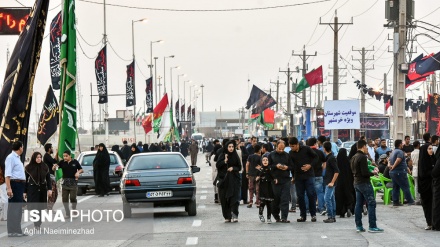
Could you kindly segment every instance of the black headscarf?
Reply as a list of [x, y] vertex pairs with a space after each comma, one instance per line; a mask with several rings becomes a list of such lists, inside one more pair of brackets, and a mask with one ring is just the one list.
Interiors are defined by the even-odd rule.
[[147, 144], [143, 144], [143, 152], [149, 152], [149, 145]]
[[[93, 166], [96, 167], [109, 167], [110, 165], [110, 157], [109, 153], [107, 149], [103, 143], [100, 143], [96, 154], [95, 158], [93, 162]], [[99, 148], [100, 147], [104, 148], [103, 149], [102, 152]]]
[[[49, 169], [47, 165], [42, 161], [42, 157], [43, 157], [40, 152], [34, 152], [31, 158], [30, 162], [25, 168], [26, 173], [28, 173], [32, 180], [37, 184], [43, 184], [46, 180], [46, 176], [49, 172]], [[41, 163], [36, 163], [36, 159], [39, 154], [41, 157]]]
[[[228, 154], [228, 164], [239, 164], [241, 165], [240, 159], [236, 150], [236, 142], [234, 141], [228, 141], [224, 147], [223, 146], [223, 150], [224, 154]], [[232, 152], [229, 152], [228, 147], [231, 144], [233, 144], [234, 148]]]

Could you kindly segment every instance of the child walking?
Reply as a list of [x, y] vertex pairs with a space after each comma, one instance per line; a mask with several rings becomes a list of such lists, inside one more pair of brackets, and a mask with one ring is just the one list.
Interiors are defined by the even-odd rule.
[[274, 199], [272, 187], [272, 182], [277, 183], [277, 180], [273, 178], [269, 164], [268, 157], [262, 157], [261, 164], [262, 162], [262, 166], [258, 166], [256, 167], [258, 171], [256, 181], [259, 182], [260, 194], [259, 218], [262, 223], [266, 222], [263, 214], [265, 206], [267, 205], [267, 223], [270, 224], [272, 223], [271, 218], [271, 211], [272, 213], [271, 203]]

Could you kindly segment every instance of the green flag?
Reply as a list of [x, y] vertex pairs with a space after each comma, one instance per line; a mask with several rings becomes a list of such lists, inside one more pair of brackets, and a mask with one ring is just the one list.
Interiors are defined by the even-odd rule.
[[310, 86], [305, 78], [303, 77], [299, 83], [298, 83], [296, 87], [295, 92], [298, 93], [306, 89], [307, 88], [311, 87]]
[[58, 156], [62, 159], [63, 152], [69, 150], [72, 154], [72, 158], [76, 149], [77, 127], [76, 98], [76, 41], [75, 18], [75, 0], [64, 0], [63, 13], [63, 18], [60, 55], [61, 74], [60, 107], [61, 116], [60, 125], [58, 151]]

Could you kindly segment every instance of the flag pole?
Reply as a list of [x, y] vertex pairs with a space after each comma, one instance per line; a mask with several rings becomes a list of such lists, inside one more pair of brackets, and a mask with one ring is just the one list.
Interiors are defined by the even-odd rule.
[[58, 141], [58, 156], [59, 160], [63, 160], [61, 159], [64, 157], [60, 156], [60, 152], [62, 153], [66, 150], [59, 150], [61, 139], [62, 118], [64, 105], [65, 89], [66, 71], [66, 63], [63, 63], [63, 70], [64, 72], [62, 76], [63, 76], [61, 83], [60, 94], [60, 104], [59, 113], [59, 127], [58, 132], [59, 130]]
[[[8, 96], [8, 99], [5, 111], [2, 115], [2, 119], [0, 127], [0, 138], [3, 134], [3, 131], [6, 120], [7, 114], [8, 114], [11, 103], [11, 99], [14, 92], [16, 83], [18, 78], [18, 75], [21, 69], [22, 65], [21, 61], [18, 61], [18, 63], [17, 68], [15, 72], [14, 79], [11, 89]], [[7, 79], [6, 80], [7, 82]]]

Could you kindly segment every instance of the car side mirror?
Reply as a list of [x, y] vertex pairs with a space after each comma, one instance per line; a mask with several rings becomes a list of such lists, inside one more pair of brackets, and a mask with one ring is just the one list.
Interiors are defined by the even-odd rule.
[[200, 172], [200, 167], [194, 166], [192, 166], [191, 169], [192, 169], [192, 173], [195, 173]]

